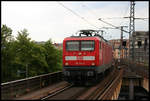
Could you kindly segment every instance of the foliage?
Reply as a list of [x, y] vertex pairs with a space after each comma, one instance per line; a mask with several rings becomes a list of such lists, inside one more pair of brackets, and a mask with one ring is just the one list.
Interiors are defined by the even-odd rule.
[[45, 74], [50, 72], [54, 72], [62, 69], [62, 50], [59, 50], [54, 47], [51, 40], [46, 41], [46, 43], [44, 44], [38, 44], [35, 42], [30, 40], [32, 39], [28, 37], [29, 33], [28, 33], [27, 29], [23, 29], [23, 30], [18, 32], [18, 35], [15, 40], [12, 35], [12, 31], [11, 28], [7, 27], [6, 25], [2, 25], [1, 32], [1, 40], [2, 38], [1, 45], [1, 58], [2, 62], [1, 66], [2, 68], [1, 72], [2, 82], [6, 82], [9, 81], [23, 78], [28, 77], [34, 76], [42, 74]]
[[[7, 27], [6, 25], [2, 25], [1, 32], [1, 60], [2, 62], [1, 66], [3, 71], [1, 73], [2, 80], [7, 80], [5, 81], [10, 80], [11, 80], [12, 75], [10, 67], [11, 67], [11, 63], [14, 57], [14, 53], [10, 51], [14, 50], [13, 49], [12, 44], [13, 46], [13, 43], [11, 39], [12, 39], [12, 32], [11, 28]], [[5, 78], [8, 77], [10, 78]]]
[[52, 45], [52, 41], [50, 40], [48, 40], [43, 46], [45, 49], [46, 50], [45, 55], [46, 61], [50, 68], [50, 72], [59, 70], [60, 69], [59, 66], [60, 68], [60, 64], [62, 61], [61, 62], [62, 56], [61, 52], [62, 54], [62, 52], [58, 50]]

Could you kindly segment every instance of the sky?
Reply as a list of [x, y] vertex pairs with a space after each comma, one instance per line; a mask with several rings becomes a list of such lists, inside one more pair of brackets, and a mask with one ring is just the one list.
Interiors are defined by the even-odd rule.
[[[128, 18], [124, 19], [120, 17], [126, 17], [130, 15], [130, 2], [128, 1], [106, 1], [108, 2], [100, 1], [78, 1], [80, 2], [74, 1], [59, 1], [61, 2], [55, 1], [49, 1], [51, 2], [45, 1], [46, 2], [38, 1], [2, 1], [1, 4], [1, 27], [3, 23], [4, 24], [11, 28], [13, 30], [12, 34], [15, 38], [16, 37], [19, 31], [23, 30], [24, 28], [28, 30], [29, 36], [32, 40], [39, 41], [46, 41], [52, 38], [52, 42], [58, 43], [62, 43], [64, 38], [75, 34], [78, 30], [85, 29], [93, 29], [98, 30], [99, 28], [106, 27], [112, 27], [100, 21], [99, 18], [103, 18], [103, 20], [117, 26], [129, 26], [129, 20]], [[148, 1], [138, 1], [136, 2], [135, 3], [135, 17], [146, 18], [148, 18], [148, 19], [142, 20], [135, 20], [135, 30], [138, 31], [149, 31], [149, 3]], [[102, 29], [106, 32], [103, 35], [104, 38], [108, 40], [113, 39], [119, 39], [121, 31], [116, 29]], [[128, 33], [123, 33], [125, 39], [128, 38]], [[129, 28], [127, 27], [123, 29], [129, 31]], [[119, 18], [114, 18], [117, 17]], [[113, 19], [108, 19], [111, 18]]]

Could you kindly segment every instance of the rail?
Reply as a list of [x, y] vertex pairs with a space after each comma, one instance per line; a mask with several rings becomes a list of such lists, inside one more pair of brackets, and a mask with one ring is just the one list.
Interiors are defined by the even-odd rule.
[[1, 99], [13, 99], [25, 94], [29, 92], [31, 92], [44, 87], [48, 87], [47, 86], [56, 82], [58, 82], [62, 80], [62, 71], [59, 71], [57, 72], [46, 74], [41, 75], [37, 76], [24, 79], [18, 80], [13, 81], [4, 83], [1, 84]]
[[47, 96], [42, 98], [41, 100], [47, 100], [51, 97], [56, 95], [74, 86], [73, 85], [72, 83], [71, 85], [64, 87], [64, 88], [52, 93]]
[[105, 75], [104, 79], [101, 80], [98, 84], [93, 87], [89, 88], [86, 92], [77, 98], [77, 100], [85, 100], [83, 99], [90, 100], [97, 100], [98, 99], [100, 95], [104, 93], [106, 88], [109, 87], [109, 86], [113, 80], [117, 77], [118, 73], [118, 72], [117, 68], [112, 68], [114, 69], [110, 72], [108, 73], [110, 74]]
[[[117, 70], [113, 70], [115, 71], [112, 71], [110, 75], [109, 75], [104, 79], [102, 83], [100, 83], [98, 88], [97, 89], [92, 95], [93, 96], [89, 96], [88, 100], [96, 100], [100, 97], [99, 96], [103, 95], [104, 92], [105, 94], [105, 90], [110, 86], [113, 81], [117, 76], [118, 73]], [[95, 94], [94, 95], [94, 93], [95, 93]]]
[[119, 80], [122, 80], [123, 69], [121, 69], [118, 76], [114, 79], [116, 80], [113, 80], [113, 81], [110, 85], [105, 91], [98, 99], [99, 100], [113, 100], [110, 98], [112, 98], [114, 91], [115, 93], [116, 88], [119, 84], [121, 81]]

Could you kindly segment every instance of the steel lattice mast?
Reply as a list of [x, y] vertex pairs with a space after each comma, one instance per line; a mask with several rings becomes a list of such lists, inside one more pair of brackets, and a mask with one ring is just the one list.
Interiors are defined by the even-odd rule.
[[[134, 60], [134, 38], [133, 38], [133, 34], [135, 32], [135, 18], [134, 15], [135, 15], [134, 8], [135, 7], [135, 2], [133, 1], [130, 2], [130, 24], [129, 24], [129, 49], [131, 49], [129, 50], [130, 53], [129, 53], [129, 57], [132, 56], [132, 60]], [[130, 47], [130, 45], [132, 45], [132, 47]], [[132, 44], [130, 44], [131, 42]], [[130, 51], [131, 50], [131, 51]]]

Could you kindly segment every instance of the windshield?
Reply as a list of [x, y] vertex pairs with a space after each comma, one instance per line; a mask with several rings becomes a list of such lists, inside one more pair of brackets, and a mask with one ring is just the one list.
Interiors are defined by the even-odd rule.
[[81, 49], [82, 51], [86, 51], [86, 50], [90, 51], [94, 50], [94, 41], [81, 41]]
[[69, 51], [93, 51], [94, 49], [94, 41], [90, 40], [86, 40], [84, 41], [67, 41], [66, 44], [66, 50]]
[[66, 42], [66, 50], [71, 51], [79, 51], [79, 41], [70, 41]]

